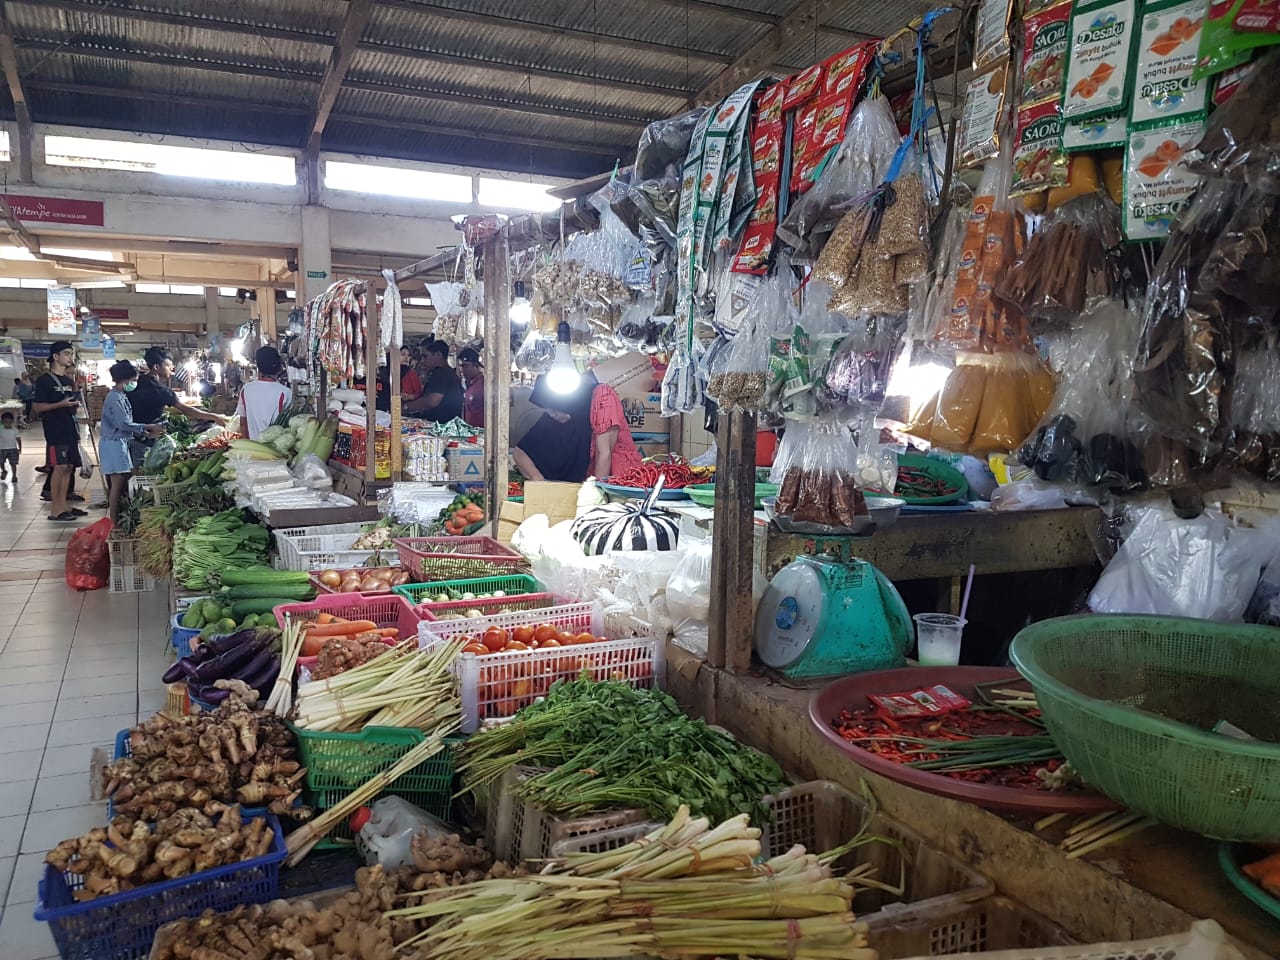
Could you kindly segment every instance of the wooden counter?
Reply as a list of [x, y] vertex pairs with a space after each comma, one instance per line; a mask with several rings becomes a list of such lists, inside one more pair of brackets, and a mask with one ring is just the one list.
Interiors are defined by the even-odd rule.
[[798, 689], [759, 676], [730, 674], [669, 643], [666, 652], [666, 689], [693, 715], [724, 726], [744, 741], [774, 756], [788, 771], [802, 777], [834, 780], [857, 792], [869, 787], [884, 811], [922, 834], [928, 841], [992, 877], [1000, 891], [1058, 923], [1080, 942], [1141, 939], [1185, 931], [1195, 919], [1212, 918], [1239, 940], [1251, 960], [1280, 956], [1280, 924], [1231, 888], [1216, 866], [1214, 844], [1199, 837], [1166, 828], [1151, 829], [1077, 860], [1068, 860], [1055, 844], [1032, 831], [1030, 820], [997, 814], [968, 803], [935, 796], [889, 781], [858, 766], [816, 730], [807, 717], [808, 703], [814, 688]]

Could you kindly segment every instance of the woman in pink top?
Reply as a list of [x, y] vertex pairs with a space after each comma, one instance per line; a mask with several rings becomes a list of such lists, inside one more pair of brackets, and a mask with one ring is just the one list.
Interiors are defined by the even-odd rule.
[[538, 377], [530, 401], [548, 412], [513, 449], [516, 466], [527, 480], [547, 479], [578, 482], [591, 475], [600, 479], [626, 474], [640, 465], [641, 458], [632, 438], [618, 394], [611, 386], [599, 384], [593, 373], [585, 373], [577, 390], [569, 394], [557, 394], [546, 386], [545, 377]]

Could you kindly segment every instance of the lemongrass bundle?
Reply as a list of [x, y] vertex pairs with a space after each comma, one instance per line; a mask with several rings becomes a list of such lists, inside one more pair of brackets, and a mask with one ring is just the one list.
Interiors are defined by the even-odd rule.
[[306, 729], [325, 732], [344, 732], [357, 731], [368, 725], [406, 727], [432, 732], [460, 716], [461, 707], [456, 681], [449, 669], [460, 651], [458, 644], [438, 644], [424, 650], [417, 649], [415, 640], [405, 640], [386, 653], [333, 677], [300, 685], [296, 697], [296, 724]]
[[265, 708], [283, 718], [288, 716], [292, 707], [293, 676], [303, 641], [303, 632], [302, 623], [287, 615], [283, 629], [281, 660], [280, 668]]
[[759, 834], [742, 815], [715, 827], [681, 807], [671, 822], [632, 844], [606, 852], [575, 854], [553, 863], [539, 875], [478, 882], [441, 893], [425, 903], [388, 912], [387, 918], [434, 922], [400, 947], [410, 956], [427, 960], [570, 960], [642, 955], [687, 957], [741, 955], [782, 960], [874, 960], [876, 953], [867, 948], [866, 928], [850, 913], [854, 889], [800, 846], [761, 865], [753, 862], [760, 852]]
[[359, 808], [390, 787], [401, 777], [445, 748], [445, 737], [459, 729], [459, 719], [413, 747], [392, 766], [376, 775], [303, 826], [288, 835], [285, 839], [288, 856], [286, 863], [292, 867], [303, 860], [316, 843]]

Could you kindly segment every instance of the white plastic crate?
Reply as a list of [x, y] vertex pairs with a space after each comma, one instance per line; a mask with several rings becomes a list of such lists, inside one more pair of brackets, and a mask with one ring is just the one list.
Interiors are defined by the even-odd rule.
[[351, 545], [361, 536], [366, 523], [352, 523], [306, 528], [288, 528], [275, 531], [276, 569], [304, 572], [329, 568], [361, 566], [376, 553], [381, 553], [388, 567], [398, 565], [398, 553], [389, 545], [381, 551], [351, 549]]
[[1194, 923], [1188, 932], [1161, 937], [1130, 941], [1060, 946], [1027, 946], [1004, 950], [920, 955], [912, 960], [921, 960], [925, 956], [963, 960], [1244, 960], [1244, 954], [1234, 946], [1219, 924], [1211, 920], [1202, 920]]
[[[473, 733], [484, 720], [508, 717], [540, 696], [558, 679], [574, 680], [585, 668], [596, 680], [617, 679], [638, 687], [654, 687], [663, 673], [665, 645], [663, 639], [651, 636], [627, 636], [586, 644], [485, 655], [462, 654], [452, 667], [459, 680], [463, 719], [462, 733]], [[604, 628], [601, 607], [593, 603], [578, 603], [476, 619], [419, 622], [419, 647], [423, 647], [464, 636], [480, 636], [491, 626], [508, 630], [523, 625], [551, 624], [561, 630], [611, 636]]]
[[144, 475], [139, 474], [130, 476], [128, 488], [128, 494], [130, 498], [135, 498], [144, 493], [149, 493], [155, 485], [161, 483], [163, 479], [162, 475]]
[[156, 580], [142, 569], [137, 553], [138, 539], [112, 539], [107, 541], [110, 559], [110, 571], [109, 592], [116, 593], [149, 592], [156, 588]]

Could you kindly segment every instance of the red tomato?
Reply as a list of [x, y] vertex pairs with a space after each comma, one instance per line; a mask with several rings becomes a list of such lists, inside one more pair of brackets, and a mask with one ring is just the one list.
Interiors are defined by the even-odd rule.
[[463, 646], [461, 653], [468, 653], [480, 656], [487, 655], [490, 651], [483, 643], [471, 642]]
[[540, 649], [552, 648], [561, 646], [560, 642], [555, 639], [550, 639], [536, 645]]
[[512, 628], [511, 635], [512, 639], [532, 646], [536, 639], [534, 627], [524, 625]]
[[[511, 640], [502, 647], [503, 652], [526, 650], [532, 649], [526, 644], [515, 640]], [[486, 643], [487, 641], [487, 633], [486, 635]]]
[[513, 716], [518, 707], [515, 701], [511, 699], [502, 699], [492, 705], [492, 709], [498, 716], [507, 717]]
[[491, 627], [484, 632], [483, 639], [483, 644], [491, 651], [495, 652], [503, 649], [506, 645], [509, 639], [508, 632], [501, 628], [495, 627]]
[[589, 632], [584, 632], [577, 634], [573, 641], [576, 644], [589, 644], [595, 642], [595, 637]]
[[538, 643], [542, 643], [550, 639], [557, 639], [559, 635], [559, 631], [554, 626], [547, 624], [541, 624], [534, 629], [534, 638]]

